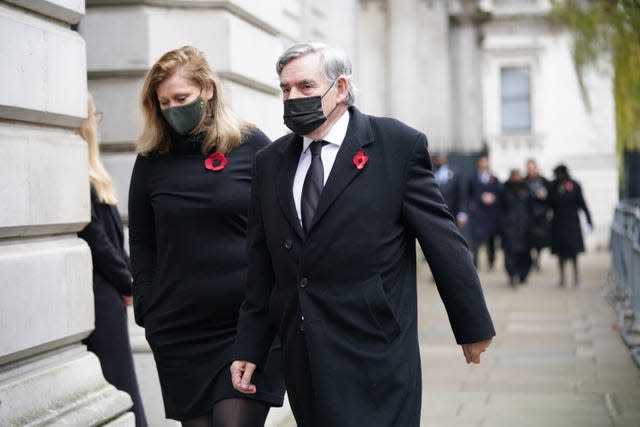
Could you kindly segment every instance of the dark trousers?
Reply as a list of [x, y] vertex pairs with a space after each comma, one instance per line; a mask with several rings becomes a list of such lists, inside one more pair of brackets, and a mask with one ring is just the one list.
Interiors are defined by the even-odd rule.
[[517, 278], [522, 282], [525, 282], [530, 270], [532, 263], [530, 252], [518, 253], [514, 253], [505, 251], [505, 267], [510, 278], [514, 279]]
[[314, 395], [313, 388], [311, 382], [311, 372], [304, 333], [303, 331], [298, 331], [289, 337], [289, 341], [283, 354], [283, 358], [284, 376], [289, 402], [298, 427], [314, 427], [314, 411], [313, 407]]
[[486, 244], [487, 250], [487, 257], [489, 268], [493, 268], [495, 257], [495, 240], [496, 236], [494, 235], [484, 240], [479, 240], [473, 239], [472, 244], [473, 262], [477, 269], [478, 263], [478, 254], [479, 250], [482, 245]]

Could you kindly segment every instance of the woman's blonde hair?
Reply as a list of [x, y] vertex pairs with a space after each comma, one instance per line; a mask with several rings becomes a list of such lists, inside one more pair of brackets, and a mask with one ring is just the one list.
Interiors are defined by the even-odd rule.
[[240, 145], [245, 133], [255, 128], [255, 126], [241, 119], [227, 107], [223, 101], [220, 81], [218, 77], [212, 70], [201, 52], [192, 46], [186, 46], [167, 52], [155, 63], [146, 75], [140, 99], [143, 113], [144, 123], [142, 132], [135, 142], [139, 153], [145, 156], [153, 152], [164, 154], [170, 150], [170, 127], [162, 115], [156, 91], [161, 82], [180, 71], [183, 76], [203, 89], [213, 87], [213, 97], [206, 103], [202, 119], [196, 130], [204, 133], [202, 148], [203, 153], [207, 154], [215, 149], [224, 153], [228, 152]]
[[89, 174], [90, 183], [95, 189], [99, 201], [114, 206], [117, 202], [114, 186], [111, 178], [100, 160], [99, 153], [99, 148], [95, 118], [95, 106], [92, 95], [88, 94], [87, 98], [88, 116], [82, 123], [76, 132], [86, 141], [88, 146]]

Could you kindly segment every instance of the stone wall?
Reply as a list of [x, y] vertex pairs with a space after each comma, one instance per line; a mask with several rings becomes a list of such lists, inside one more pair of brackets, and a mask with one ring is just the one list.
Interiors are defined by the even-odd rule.
[[69, 25], [78, 21], [84, 13], [84, 1], [43, 0], [25, 1], [0, 1], [0, 151], [0, 319], [0, 425], [7, 426], [33, 424], [98, 425], [109, 421], [116, 425], [133, 425], [133, 414], [125, 411], [131, 406], [130, 398], [104, 381], [98, 359], [79, 342], [92, 331], [94, 319], [92, 285], [91, 256], [87, 245], [75, 235], [90, 219], [89, 187], [86, 144], [74, 131], [86, 115], [86, 89], [85, 42]]

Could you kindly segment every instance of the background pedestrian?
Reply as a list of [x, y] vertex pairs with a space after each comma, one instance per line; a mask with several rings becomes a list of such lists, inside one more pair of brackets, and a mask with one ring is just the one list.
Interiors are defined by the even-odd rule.
[[560, 164], [554, 170], [554, 178], [549, 187], [548, 202], [553, 214], [551, 225], [551, 252], [558, 256], [559, 266], [559, 286], [565, 286], [565, 265], [567, 261], [571, 263], [573, 268], [573, 284], [577, 286], [580, 282], [577, 255], [585, 250], [579, 216], [580, 209], [584, 212], [589, 229], [593, 227], [590, 213], [583, 196], [580, 184], [571, 178], [566, 165]]
[[490, 171], [488, 154], [480, 154], [476, 160], [476, 172], [471, 178], [468, 184], [468, 211], [470, 216], [471, 244], [474, 265], [478, 268], [478, 254], [481, 246], [486, 246], [488, 267], [492, 270], [494, 263], [496, 238], [499, 234], [499, 222], [500, 208], [497, 200], [501, 190], [501, 184], [495, 175]]
[[508, 179], [503, 186], [500, 197], [501, 243], [505, 259], [505, 267], [509, 277], [509, 284], [514, 286], [518, 283], [525, 283], [531, 267], [532, 219], [533, 199], [526, 184], [525, 184], [522, 176], [518, 170], [512, 170]]
[[88, 150], [91, 209], [91, 222], [77, 235], [87, 242], [91, 251], [93, 270], [93, 286], [95, 317], [95, 326], [93, 331], [83, 342], [89, 350], [98, 356], [105, 379], [117, 388], [131, 395], [137, 427], [143, 427], [147, 425], [145, 414], [137, 383], [129, 338], [126, 306], [131, 305], [132, 281], [129, 258], [124, 249], [123, 225], [116, 205], [117, 201], [112, 181], [100, 159], [97, 126], [96, 120], [100, 118], [102, 113], [96, 111], [92, 96], [88, 93], [87, 100], [88, 115], [77, 131], [87, 144]]

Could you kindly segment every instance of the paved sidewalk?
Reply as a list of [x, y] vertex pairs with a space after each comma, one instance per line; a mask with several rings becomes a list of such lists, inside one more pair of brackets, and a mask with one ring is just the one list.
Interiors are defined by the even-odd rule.
[[[422, 427], [640, 427], [640, 373], [614, 326], [617, 315], [602, 297], [602, 286], [609, 264], [609, 253], [593, 252], [579, 256], [583, 283], [578, 287], [558, 288], [557, 284], [557, 268], [551, 256], [543, 257], [542, 272], [532, 272], [528, 283], [515, 289], [509, 287], [499, 259], [494, 271], [488, 272], [481, 264], [480, 274], [498, 335], [480, 365], [467, 366], [460, 349], [455, 343], [442, 305], [425, 263], [419, 266], [419, 306], [423, 380]], [[271, 411], [268, 427], [291, 427], [295, 424], [288, 408]]]

